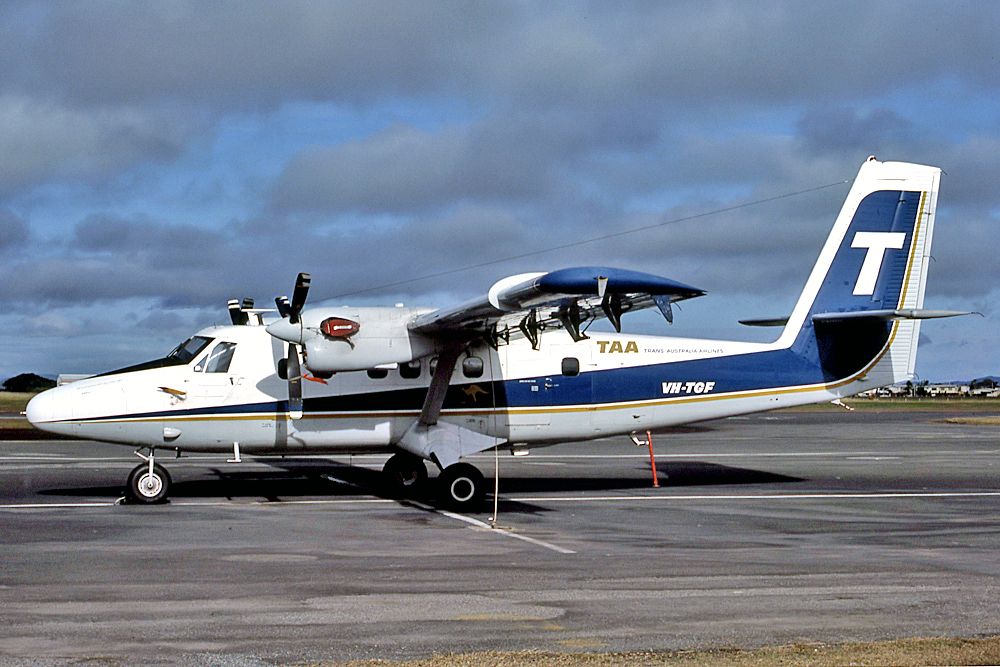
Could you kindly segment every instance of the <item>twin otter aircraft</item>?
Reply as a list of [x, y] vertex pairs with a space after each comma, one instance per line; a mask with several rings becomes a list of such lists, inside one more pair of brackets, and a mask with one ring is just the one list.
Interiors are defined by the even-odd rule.
[[[673, 303], [705, 294], [702, 290], [663, 277], [609, 267], [581, 267], [510, 276], [494, 284], [483, 297], [452, 308], [304, 308], [311, 278], [300, 273], [292, 299], [276, 298], [278, 317], [268, 318], [249, 301], [229, 303], [233, 325], [203, 329], [161, 359], [60, 386], [36, 396], [27, 406], [27, 417], [37, 428], [59, 434], [133, 446], [144, 461], [128, 475], [128, 496], [149, 503], [165, 500], [172, 481], [154, 456], [163, 451], [264, 455], [339, 454], [377, 451], [391, 453], [383, 471], [400, 491], [427, 481], [426, 460], [438, 468], [442, 500], [459, 509], [474, 508], [485, 496], [484, 477], [462, 457], [500, 446], [540, 445], [603, 437], [797, 405], [835, 400], [913, 376], [920, 320], [963, 313], [922, 309], [940, 174], [938, 168], [869, 158], [863, 165], [800, 296], [788, 319], [745, 322], [784, 327], [775, 343], [753, 343], [620, 334], [622, 313], [655, 306], [671, 322]], [[588, 325], [605, 316], [619, 333], [586, 335]]]

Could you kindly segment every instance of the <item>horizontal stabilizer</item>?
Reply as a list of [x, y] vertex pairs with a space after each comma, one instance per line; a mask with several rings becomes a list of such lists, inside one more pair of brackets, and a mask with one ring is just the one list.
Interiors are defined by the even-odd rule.
[[935, 310], [911, 308], [909, 309], [892, 309], [857, 311], [819, 313], [812, 316], [812, 320], [816, 322], [832, 322], [862, 319], [897, 320], [915, 320], [944, 318], [977, 314], [971, 311]]
[[786, 325], [788, 321], [789, 317], [785, 317], [781, 318], [749, 319], [739, 320], [739, 323], [746, 326], [763, 327], [782, 327]]

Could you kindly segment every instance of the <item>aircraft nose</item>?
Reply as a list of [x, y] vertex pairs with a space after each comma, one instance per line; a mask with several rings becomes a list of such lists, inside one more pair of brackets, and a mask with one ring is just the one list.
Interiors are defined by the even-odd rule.
[[53, 411], [53, 402], [47, 390], [33, 397], [28, 403], [26, 409], [26, 417], [31, 424], [36, 426], [40, 423], [50, 421], [50, 416]]
[[37, 395], [30, 400], [26, 408], [26, 417], [31, 424], [39, 428], [45, 429], [46, 424], [70, 419], [70, 402], [65, 400], [66, 391], [62, 388], [53, 388], [45, 391]]

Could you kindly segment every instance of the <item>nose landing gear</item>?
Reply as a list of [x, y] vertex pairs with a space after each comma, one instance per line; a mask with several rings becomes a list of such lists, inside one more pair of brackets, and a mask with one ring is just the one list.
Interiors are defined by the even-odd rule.
[[147, 457], [136, 450], [135, 454], [146, 461], [134, 468], [128, 476], [126, 492], [129, 501], [145, 504], [159, 503], [166, 500], [171, 483], [171, 479], [165, 468], [154, 461], [154, 453], [152, 449]]

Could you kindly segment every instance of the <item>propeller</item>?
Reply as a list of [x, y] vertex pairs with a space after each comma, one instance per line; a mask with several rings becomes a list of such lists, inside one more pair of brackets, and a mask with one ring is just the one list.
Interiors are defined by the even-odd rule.
[[301, 419], [303, 414], [302, 381], [301, 367], [299, 357], [298, 346], [290, 343], [287, 350], [287, 354], [286, 371], [288, 383], [288, 405], [289, 415], [292, 420], [296, 420]]
[[289, 314], [288, 316], [291, 323], [295, 324], [299, 323], [299, 316], [305, 303], [311, 282], [311, 274], [303, 272], [298, 274], [291, 301]]
[[242, 310], [239, 300], [235, 299], [228, 300], [228, 311], [233, 325], [239, 326], [246, 325], [249, 321], [249, 316]]
[[283, 375], [288, 382], [288, 407], [290, 418], [294, 420], [300, 419], [303, 413], [302, 378], [300, 355], [300, 346], [304, 344], [304, 333], [300, 316], [307, 297], [311, 281], [311, 274], [303, 272], [298, 274], [290, 302], [286, 295], [275, 298], [275, 304], [282, 319], [267, 326], [267, 331], [273, 336], [288, 343]]

